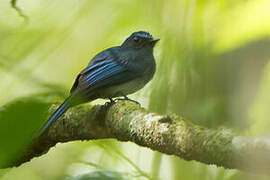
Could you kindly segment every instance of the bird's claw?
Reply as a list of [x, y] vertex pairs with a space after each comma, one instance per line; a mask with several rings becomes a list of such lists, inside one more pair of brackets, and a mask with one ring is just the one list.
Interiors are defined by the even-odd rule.
[[118, 100], [122, 101], [120, 100], [125, 100], [133, 102], [139, 105], [140, 105], [140, 103], [127, 97], [128, 96], [124, 96], [124, 98], [119, 98], [115, 99], [118, 101]]
[[113, 104], [114, 103], [116, 102], [111, 98], [109, 98], [110, 101], [105, 103], [105, 106], [109, 106]]
[[117, 98], [113, 100], [112, 98], [109, 98], [110, 101], [105, 103], [105, 106], [109, 106], [116, 102], [117, 101], [125, 100], [133, 102], [141, 106], [140, 103], [127, 97], [128, 96], [122, 96], [125, 98]]

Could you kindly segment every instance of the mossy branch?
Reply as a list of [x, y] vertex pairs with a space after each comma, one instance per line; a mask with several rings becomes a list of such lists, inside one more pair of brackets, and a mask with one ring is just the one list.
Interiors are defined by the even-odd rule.
[[[165, 116], [150, 112], [142, 108], [137, 104], [127, 101], [119, 101], [111, 105], [106, 105], [102, 106], [98, 105], [92, 107], [88, 105], [79, 106], [72, 108], [50, 128], [48, 132], [25, 150], [22, 157], [11, 163], [8, 167], [19, 165], [45, 153], [58, 142], [65, 142], [77, 140], [85, 140], [109, 138], [115, 138], [121, 141], [131, 141], [137, 144], [166, 154], [175, 155], [187, 160], [195, 160], [207, 164], [213, 164], [226, 168], [270, 174], [270, 145], [269, 140], [262, 138], [250, 138], [237, 135], [226, 129], [218, 129], [216, 130], [204, 128], [186, 121], [181, 117], [175, 115]], [[51, 109], [53, 111], [58, 107], [54, 105]]]

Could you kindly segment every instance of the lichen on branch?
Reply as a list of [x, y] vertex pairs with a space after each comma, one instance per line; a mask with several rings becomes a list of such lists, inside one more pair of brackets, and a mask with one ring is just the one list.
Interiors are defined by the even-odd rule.
[[[77, 140], [86, 140], [110, 138], [115, 138], [121, 141], [131, 141], [137, 144], [166, 154], [178, 156], [186, 160], [193, 160], [208, 164], [214, 164], [225, 168], [236, 169], [252, 172], [270, 174], [270, 144], [268, 140], [263, 138], [250, 138], [234, 134], [231, 130], [225, 129], [210, 129], [196, 125], [183, 119], [182, 117], [175, 115], [162, 115], [148, 111], [135, 103], [128, 101], [119, 101], [112, 104], [91, 106], [89, 105], [81, 105], [70, 109], [67, 113], [51, 126], [46, 134], [37, 140], [23, 152], [21, 157], [10, 163], [8, 166], [17, 166], [45, 153], [58, 142], [65, 142]], [[53, 105], [50, 111], [54, 111], [58, 106]]]

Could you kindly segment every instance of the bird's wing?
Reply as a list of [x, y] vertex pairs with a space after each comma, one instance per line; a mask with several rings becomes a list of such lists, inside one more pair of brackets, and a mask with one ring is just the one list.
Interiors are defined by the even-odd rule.
[[109, 55], [109, 57], [93, 59], [92, 62], [94, 59], [94, 62], [88, 64], [90, 65], [84, 69], [77, 77], [73, 86], [71, 90], [71, 93], [76, 89], [79, 87], [88, 91], [90, 91], [96, 88], [105, 87], [119, 84], [124, 83], [131, 80], [132, 79], [136, 78], [139, 74], [139, 67], [137, 67], [133, 65], [129, 62], [124, 60], [115, 60], [111, 57]]

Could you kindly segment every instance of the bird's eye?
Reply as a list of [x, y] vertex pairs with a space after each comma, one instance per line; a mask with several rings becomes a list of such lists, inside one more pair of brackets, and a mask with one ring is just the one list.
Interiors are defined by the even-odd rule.
[[133, 39], [134, 42], [138, 43], [140, 40], [136, 35]]

